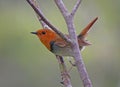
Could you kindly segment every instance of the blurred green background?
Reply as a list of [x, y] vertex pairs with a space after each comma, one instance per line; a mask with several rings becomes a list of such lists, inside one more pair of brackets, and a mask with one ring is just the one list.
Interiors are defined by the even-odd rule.
[[[36, 36], [30, 34], [31, 31], [35, 31], [40, 28], [42, 28], [33, 10], [25, 0], [0, 0], [0, 87], [59, 87], [63, 86], [60, 83], [61, 79], [59, 69], [59, 67], [54, 55], [51, 53], [41, 44]], [[79, 34], [82, 28], [83, 28], [92, 20], [98, 15], [99, 19], [94, 25], [89, 33], [88, 38], [93, 44], [85, 49], [82, 53], [84, 61], [91, 79], [94, 87], [120, 87], [120, 47], [119, 45], [120, 41], [119, 37], [120, 31], [120, 0], [83, 0], [76, 14], [75, 19], [75, 24], [77, 33]], [[57, 27], [60, 28], [60, 31], [68, 33], [65, 22], [53, 0], [39, 0], [39, 4], [46, 17]], [[70, 73], [71, 77], [71, 81], [74, 87], [83, 87], [76, 68], [73, 68]], [[67, 6], [70, 11], [77, 0], [63, 0]], [[66, 57], [65, 59], [68, 69], [70, 66]]]

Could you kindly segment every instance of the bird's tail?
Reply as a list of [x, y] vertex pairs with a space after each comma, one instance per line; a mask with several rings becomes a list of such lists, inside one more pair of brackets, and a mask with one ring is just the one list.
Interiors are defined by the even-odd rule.
[[98, 18], [97, 16], [96, 18], [89, 23], [81, 32], [78, 36], [79, 37], [85, 38], [87, 34], [92, 26], [96, 21]]
[[81, 32], [78, 36], [78, 40], [79, 46], [82, 46], [80, 47], [85, 46], [91, 45], [91, 43], [87, 40], [85, 39], [89, 31], [92, 26], [96, 21], [98, 18], [97, 16], [96, 18], [89, 23]]

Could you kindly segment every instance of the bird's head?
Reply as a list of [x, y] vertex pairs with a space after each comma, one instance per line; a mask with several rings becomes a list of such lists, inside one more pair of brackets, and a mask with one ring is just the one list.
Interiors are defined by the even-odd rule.
[[50, 42], [55, 40], [57, 36], [57, 34], [53, 31], [49, 29], [40, 29], [35, 32], [30, 32], [33, 34], [37, 35], [41, 42], [50, 50]]

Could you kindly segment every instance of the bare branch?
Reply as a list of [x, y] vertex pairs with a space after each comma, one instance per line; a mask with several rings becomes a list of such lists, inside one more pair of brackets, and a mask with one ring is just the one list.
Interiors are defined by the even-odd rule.
[[54, 31], [62, 38], [69, 43], [71, 43], [70, 39], [67, 39], [69, 38], [62, 33], [63, 32], [57, 31], [60, 29], [58, 29], [51, 24], [45, 17], [42, 12], [39, 8], [36, 8], [36, 7], [32, 1], [31, 0], [27, 0], [27, 1], [31, 6], [34, 10], [39, 16], [44, 23], [45, 23]]
[[[45, 28], [50, 29], [50, 28], [45, 22], [40, 19], [39, 20], [40, 22], [43, 27], [43, 28], [47, 29]], [[40, 18], [40, 17], [39, 16], [39, 18]]]
[[81, 3], [82, 0], [78, 0], [75, 5], [73, 9], [72, 10], [71, 15], [73, 15], [74, 16], [78, 8]]
[[[32, 0], [27, 0], [28, 2], [39, 16], [41, 18], [38, 20], [41, 20], [52, 29], [62, 38], [68, 42], [71, 43], [71, 48], [73, 51], [73, 56], [76, 63], [77, 68], [80, 76], [82, 80], [84, 87], [92, 87], [92, 84], [87, 72], [85, 65], [83, 61], [82, 56], [80, 52], [78, 43], [77, 38], [77, 37], [74, 24], [73, 21], [74, 16], [81, 2], [81, 0], [78, 0], [71, 13], [69, 13], [62, 0], [55, 0], [55, 1], [63, 16], [66, 22], [68, 29], [69, 34], [70, 36], [70, 40], [56, 28], [45, 18], [41, 10], [34, 5], [31, 1]], [[63, 61], [60, 59], [64, 59], [62, 57], [58, 56], [57, 58], [59, 62], [59, 65], [63, 67], [64, 70], [61, 70], [63, 73], [62, 77], [66, 79], [67, 80], [63, 80], [65, 86], [68, 87], [72, 87], [71, 84], [70, 82], [69, 84], [70, 78], [69, 80], [69, 76], [66, 75], [67, 71], [66, 73], [66, 68]], [[89, 28], [91, 25], [88, 27]], [[65, 71], [65, 75], [64, 73]], [[65, 85], [66, 84], [68, 85]]]
[[61, 83], [66, 87], [72, 87], [70, 80], [70, 77], [65, 64], [63, 59], [64, 58], [60, 56], [56, 56], [57, 60], [58, 60], [61, 73], [62, 78], [62, 82]]
[[[66, 68], [66, 65], [65, 64], [62, 56], [56, 56], [56, 57], [58, 61], [61, 73], [62, 78], [62, 82], [65, 87], [72, 87], [69, 74]], [[37, 17], [39, 21], [43, 27], [44, 28], [49, 28], [49, 27], [41, 18], [38, 14], [36, 11], [36, 13]], [[31, 3], [33, 3], [36, 9], [37, 7], [39, 10], [39, 6], [37, 4], [36, 0], [32, 0]]]
[[92, 87], [92, 84], [87, 72], [84, 62], [82, 58], [82, 56], [80, 52], [78, 43], [77, 38], [77, 37], [74, 24], [73, 21], [74, 15], [78, 8], [80, 4], [80, 0], [78, 0], [78, 1], [73, 9], [72, 13], [68, 15], [68, 12], [67, 12], [61, 9], [66, 9], [63, 2], [61, 1], [63, 0], [55, 0], [57, 5], [61, 12], [64, 12], [62, 13], [64, 17], [68, 28], [68, 33], [69, 31], [70, 38], [72, 42], [71, 46], [73, 51], [73, 56], [76, 63], [76, 66], [78, 70], [80, 77], [82, 80], [84, 87]]
[[[44, 28], [48, 28], [48, 29], [50, 28], [46, 25], [48, 24], [46, 24], [42, 21], [40, 16], [36, 13], [38, 19], [40, 23], [43, 27]], [[38, 5], [36, 0], [31, 0], [32, 4], [33, 3], [35, 7], [39, 9], [39, 5]]]
[[70, 13], [68, 11], [62, 0], [55, 0], [55, 2], [62, 14], [64, 18]]

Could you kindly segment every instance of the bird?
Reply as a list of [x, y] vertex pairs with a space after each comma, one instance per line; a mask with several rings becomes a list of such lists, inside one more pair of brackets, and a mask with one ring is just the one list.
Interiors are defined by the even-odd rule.
[[[62, 38], [55, 32], [51, 29], [45, 28], [41, 29], [40, 29], [35, 32], [30, 32], [33, 34], [37, 35], [39, 39], [49, 51], [50, 51], [54, 54], [60, 56], [73, 56], [73, 53], [71, 44], [66, 41]], [[86, 41], [86, 37], [91, 27], [95, 22], [98, 18], [97, 16], [96, 18], [89, 23], [81, 32], [82, 33], [78, 34], [77, 38], [80, 51], [82, 51], [85, 46], [88, 46], [92, 44], [87, 40]], [[66, 34], [65, 34], [69, 39], [70, 37], [70, 36]]]

